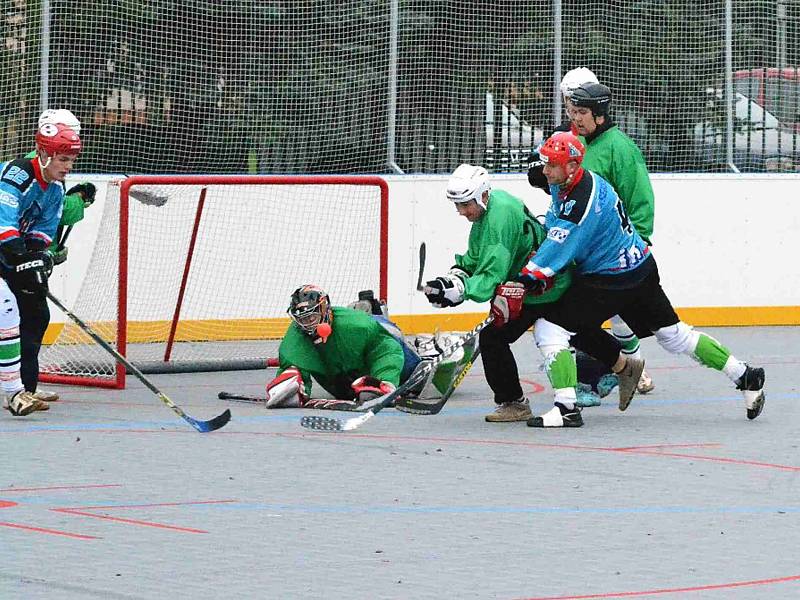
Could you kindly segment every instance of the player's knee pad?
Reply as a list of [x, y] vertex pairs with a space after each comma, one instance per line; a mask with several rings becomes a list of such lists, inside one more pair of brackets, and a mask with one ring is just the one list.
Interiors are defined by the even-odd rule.
[[677, 354], [679, 353], [693, 355], [694, 351], [697, 346], [699, 338], [699, 333], [693, 330], [693, 328], [681, 321], [673, 325], [656, 330], [654, 334], [657, 340], [662, 347], [669, 352]]
[[562, 350], [570, 348], [570, 339], [573, 334], [562, 327], [542, 318], [538, 318], [534, 325], [534, 339], [541, 352], [545, 357], [549, 356], [553, 356]]
[[19, 336], [19, 327], [20, 319], [18, 305], [16, 299], [4, 279], [0, 279], [0, 339], [8, 339]]

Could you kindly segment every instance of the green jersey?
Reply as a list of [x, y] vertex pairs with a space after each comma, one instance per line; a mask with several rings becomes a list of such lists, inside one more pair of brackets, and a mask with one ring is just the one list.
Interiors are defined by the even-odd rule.
[[404, 365], [404, 352], [399, 342], [369, 314], [344, 307], [333, 306], [332, 332], [325, 343], [314, 344], [311, 337], [302, 332], [294, 323], [290, 325], [280, 345], [279, 352], [279, 373], [293, 365], [299, 369], [305, 383], [305, 393], [310, 396], [312, 385], [312, 378], [334, 397], [341, 397], [344, 388], [349, 388], [351, 382], [361, 376], [369, 375], [398, 386]]
[[[522, 267], [526, 265], [532, 252], [538, 249], [547, 236], [547, 231], [530, 213], [521, 200], [502, 190], [492, 190], [486, 210], [480, 219], [472, 223], [466, 254], [455, 256], [457, 266], [470, 274], [465, 283], [465, 298], [477, 302], [485, 302], [491, 299], [498, 285], [507, 281], [515, 280]], [[526, 295], [524, 302], [528, 304], [542, 304], [556, 301], [567, 289], [571, 280], [571, 271], [556, 275], [554, 288], [539, 296]]]
[[647, 168], [642, 154], [636, 143], [616, 126], [613, 125], [588, 142], [582, 138], [586, 147], [586, 151], [582, 167], [599, 175], [610, 183], [622, 201], [632, 223], [642, 238], [649, 244], [653, 232], [654, 210], [654, 195]]

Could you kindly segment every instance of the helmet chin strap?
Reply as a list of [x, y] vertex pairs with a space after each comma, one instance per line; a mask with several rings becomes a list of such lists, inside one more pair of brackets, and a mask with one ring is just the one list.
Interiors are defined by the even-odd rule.
[[43, 164], [41, 157], [41, 151], [37, 151], [37, 160], [43, 172], [49, 165], [52, 161], [52, 157], [48, 156], [47, 158], [47, 162]]

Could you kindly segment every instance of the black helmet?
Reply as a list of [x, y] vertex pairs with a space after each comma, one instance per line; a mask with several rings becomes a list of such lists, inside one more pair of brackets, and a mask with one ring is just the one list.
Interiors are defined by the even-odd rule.
[[606, 86], [599, 83], [584, 83], [573, 91], [570, 100], [574, 106], [589, 108], [594, 116], [608, 116], [611, 100], [611, 90]]
[[330, 323], [332, 311], [328, 294], [317, 285], [302, 285], [294, 291], [291, 297], [290, 305], [287, 312], [298, 327], [305, 333], [313, 337], [317, 337], [317, 326], [322, 323]]

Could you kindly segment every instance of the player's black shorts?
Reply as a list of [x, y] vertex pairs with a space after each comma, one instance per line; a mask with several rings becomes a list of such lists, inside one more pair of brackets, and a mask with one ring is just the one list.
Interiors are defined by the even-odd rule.
[[636, 278], [623, 275], [580, 277], [576, 276], [568, 290], [549, 312], [546, 318], [571, 332], [592, 331], [614, 315], [619, 315], [640, 339], [650, 336], [658, 329], [676, 324], [679, 319], [661, 286], [655, 258], [651, 255], [634, 273]]

